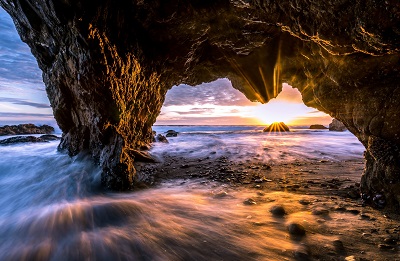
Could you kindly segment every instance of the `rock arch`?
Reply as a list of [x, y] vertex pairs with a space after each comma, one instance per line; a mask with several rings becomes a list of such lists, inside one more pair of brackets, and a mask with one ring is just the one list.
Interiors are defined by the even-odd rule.
[[362, 189], [365, 193], [382, 192], [393, 205], [400, 203], [400, 111], [400, 73], [400, 7], [397, 1], [351, 0], [318, 1], [221, 0], [211, 1], [189, 0], [113, 1], [109, 0], [89, 1], [0, 0], [0, 4], [11, 16], [23, 41], [29, 45], [41, 68], [48, 96], [56, 119], [64, 134], [60, 147], [73, 155], [87, 149], [104, 170], [102, 178], [104, 184], [113, 189], [129, 189], [134, 179], [133, 160], [140, 155], [140, 149], [151, 141], [151, 128], [161, 108], [165, 94], [169, 87], [181, 83], [196, 84], [226, 77], [251, 100], [266, 102], [280, 92], [282, 80], [300, 90], [305, 104], [321, 110], [342, 121], [350, 131], [356, 135], [366, 148], [366, 166], [362, 179]]

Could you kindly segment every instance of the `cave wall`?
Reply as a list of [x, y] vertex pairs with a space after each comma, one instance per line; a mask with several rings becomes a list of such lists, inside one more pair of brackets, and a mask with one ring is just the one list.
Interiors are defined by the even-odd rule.
[[321, 110], [342, 121], [350, 131], [356, 135], [366, 148], [366, 166], [362, 179], [362, 190], [366, 193], [383, 193], [393, 205], [400, 203], [400, 139], [399, 100], [400, 5], [397, 0], [334, 0], [329, 2], [317, 0], [252, 0], [248, 1], [228, 0], [150, 0], [114, 1], [108, 0], [92, 1], [50, 0], [0, 0], [0, 4], [12, 17], [22, 40], [29, 45], [42, 70], [48, 96], [56, 119], [64, 134], [60, 147], [73, 155], [87, 150], [103, 168], [102, 180], [105, 186], [114, 189], [130, 189], [136, 177], [133, 162], [144, 155], [142, 151], [152, 140], [151, 127], [160, 111], [166, 92], [171, 86], [182, 83], [194, 85], [228, 76], [235, 88], [241, 91], [251, 100], [265, 102], [278, 95], [282, 88], [282, 82], [287, 82], [301, 91], [305, 104]]

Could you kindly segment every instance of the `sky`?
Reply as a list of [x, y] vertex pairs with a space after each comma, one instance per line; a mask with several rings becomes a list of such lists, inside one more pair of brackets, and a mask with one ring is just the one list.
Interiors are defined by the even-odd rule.
[[0, 125], [32, 122], [33, 123], [46, 123], [54, 125], [55, 123], [49, 101], [46, 94], [41, 72], [34, 57], [31, 53], [29, 48], [26, 44], [22, 42], [9, 15], [0, 7]]
[[258, 102], [251, 102], [239, 91], [233, 88], [229, 79], [219, 79], [213, 82], [202, 84], [194, 87], [182, 84], [182, 85], [172, 87], [167, 94], [161, 113], [157, 120], [156, 124], [163, 125], [173, 124], [180, 125], [253, 125], [266, 125], [276, 122], [284, 122], [289, 125], [301, 125], [322, 124], [327, 125], [333, 120], [330, 116], [315, 109], [305, 106], [302, 100], [300, 92], [287, 84], [283, 84], [282, 92], [276, 98], [271, 100], [266, 104], [262, 104]]
[[[166, 99], [156, 123], [160, 125], [266, 125], [276, 121], [282, 121], [290, 125], [301, 125], [322, 124], [327, 125], [332, 121], [329, 116], [312, 108], [305, 107], [301, 99], [301, 94], [285, 83], [282, 91], [277, 98], [272, 100], [267, 104], [251, 102], [240, 92], [233, 88], [228, 79], [219, 79], [210, 83], [204, 83], [195, 87], [184, 85], [174, 86], [167, 94]], [[0, 125], [25, 123], [48, 124], [56, 127], [49, 101], [46, 94], [41, 72], [28, 46], [22, 42], [9, 15], [0, 7]]]

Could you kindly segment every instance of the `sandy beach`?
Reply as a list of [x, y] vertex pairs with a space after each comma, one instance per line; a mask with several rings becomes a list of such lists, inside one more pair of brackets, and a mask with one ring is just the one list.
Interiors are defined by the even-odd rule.
[[[364, 166], [364, 161], [361, 157], [342, 161], [320, 160], [300, 160], [289, 163], [271, 164], [255, 159], [248, 159], [238, 162], [237, 157], [227, 154], [216, 157], [212, 151], [208, 157], [199, 157], [171, 156], [167, 151], [160, 155], [162, 160], [153, 164], [138, 164], [137, 168], [139, 176], [143, 177], [144, 186], [157, 186], [166, 182], [178, 183], [182, 186], [206, 189], [211, 196], [223, 201], [227, 198], [236, 199], [226, 204], [235, 204], [240, 208], [244, 208], [243, 215], [247, 219], [241, 226], [250, 233], [259, 234], [261, 240], [281, 240], [281, 248], [272, 256], [267, 255], [253, 246], [249, 245], [249, 260], [340, 260], [400, 260], [398, 243], [400, 228], [398, 215], [365, 205], [360, 198], [360, 180]], [[272, 229], [276, 230], [273, 237], [262, 236], [264, 229]], [[223, 219], [221, 226], [229, 225], [231, 221]], [[300, 230], [292, 229], [293, 224], [300, 226]], [[215, 248], [219, 251], [221, 246], [217, 244]], [[244, 238], [243, 244], [249, 244]]]

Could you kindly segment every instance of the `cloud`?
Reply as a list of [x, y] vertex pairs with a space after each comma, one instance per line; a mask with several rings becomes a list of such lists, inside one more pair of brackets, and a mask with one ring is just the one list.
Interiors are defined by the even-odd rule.
[[216, 108], [194, 108], [187, 111], [173, 111], [180, 115], [197, 114], [212, 114], [215, 109]]
[[4, 112], [0, 112], [0, 117], [53, 117], [53, 115], [52, 114], [48, 114], [30, 113], [20, 113]]
[[[21, 41], [12, 21], [8, 14], [0, 7], [0, 78], [10, 81], [25, 82], [29, 82], [36, 86], [40, 85], [43, 90], [44, 88], [44, 83], [42, 82], [41, 71], [38, 67], [36, 60], [31, 53], [29, 47]], [[0, 86], [0, 92], [2, 89], [0, 84]]]
[[38, 103], [27, 101], [23, 99], [12, 98], [0, 97], [0, 102], [6, 102], [11, 103], [17, 105], [29, 106], [41, 109], [42, 108], [48, 109], [50, 106], [49, 104], [39, 103]]

